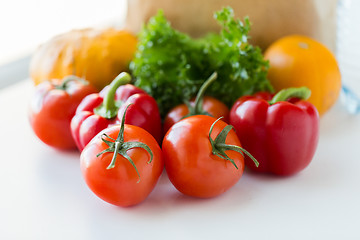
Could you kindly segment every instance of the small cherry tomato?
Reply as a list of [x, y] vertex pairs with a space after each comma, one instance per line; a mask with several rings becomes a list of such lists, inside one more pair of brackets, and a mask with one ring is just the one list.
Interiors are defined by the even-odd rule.
[[89, 188], [101, 199], [113, 205], [125, 207], [135, 205], [145, 200], [154, 188], [162, 172], [164, 166], [161, 149], [153, 136], [142, 128], [136, 126], [124, 124], [125, 118], [124, 116], [120, 127], [117, 125], [107, 128], [97, 134], [83, 150], [80, 157], [81, 169], [84, 178]]
[[174, 124], [184, 118], [189, 116], [200, 115], [208, 115], [216, 118], [223, 117], [222, 121], [228, 122], [229, 114], [229, 109], [224, 103], [220, 101], [215, 98], [208, 96], [204, 96], [204, 94], [209, 85], [217, 79], [217, 73], [215, 72], [206, 80], [200, 89], [196, 97], [196, 99], [192, 99], [189, 103], [181, 104], [173, 108], [169, 112], [165, 117], [163, 127], [163, 133], [165, 134], [170, 128]]
[[69, 76], [60, 82], [57, 80], [43, 82], [36, 86], [34, 95], [30, 102], [29, 111], [29, 118], [31, 126], [34, 132], [41, 141], [50, 146], [60, 149], [69, 149], [76, 148], [76, 146], [70, 131], [70, 122], [75, 113], [76, 109], [84, 97], [92, 93], [96, 92], [96, 89], [84, 80], [74, 76]]
[[166, 171], [171, 182], [181, 193], [191, 196], [203, 198], [214, 197], [223, 193], [232, 187], [241, 178], [244, 168], [244, 158], [243, 153], [248, 154], [245, 149], [241, 148], [241, 144], [235, 132], [231, 126], [220, 120], [206, 115], [198, 115], [186, 118], [178, 122], [171, 127], [164, 138], [162, 146]]

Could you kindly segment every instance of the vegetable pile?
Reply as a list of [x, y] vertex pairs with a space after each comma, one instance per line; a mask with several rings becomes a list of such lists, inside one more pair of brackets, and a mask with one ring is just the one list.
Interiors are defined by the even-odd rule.
[[250, 28], [250, 22], [246, 17], [243, 23], [235, 18], [232, 8], [225, 8], [215, 13], [214, 17], [222, 27], [220, 34], [211, 34], [199, 39], [192, 39], [187, 35], [173, 29], [161, 11], [149, 21], [139, 35], [138, 49], [132, 62], [130, 68], [136, 80], [135, 85], [145, 90], [157, 100], [162, 117], [166, 114], [168, 110], [184, 100], [188, 100], [196, 94], [202, 84], [215, 70], [219, 79], [208, 89], [207, 94], [221, 100], [229, 106], [240, 96], [251, 94], [260, 91], [271, 91], [272, 88], [266, 77], [269, 64], [264, 59], [260, 49], [249, 44], [248, 35]]
[[35, 95], [30, 105], [30, 122], [35, 133], [43, 142], [52, 147], [65, 150], [77, 147], [81, 153], [80, 158], [81, 171], [88, 186], [98, 197], [111, 204], [125, 207], [135, 205], [145, 200], [154, 188], [164, 168], [172, 184], [184, 195], [202, 198], [215, 197], [227, 191], [239, 181], [246, 166], [254, 172], [286, 176], [298, 173], [309, 165], [315, 153], [319, 137], [319, 115], [315, 106], [307, 100], [311, 93], [307, 87], [283, 89], [276, 94], [272, 93], [273, 88], [267, 79], [268, 62], [263, 59], [260, 49], [248, 43], [250, 24], [247, 18], [242, 22], [235, 19], [231, 7], [215, 13], [215, 18], [223, 28], [219, 34], [211, 34], [200, 39], [194, 39], [172, 28], [161, 11], [152, 18], [139, 35], [139, 45], [130, 66], [131, 73], [120, 72], [113, 81], [98, 92], [91, 82], [75, 77], [58, 80], [45, 81], [36, 86]]

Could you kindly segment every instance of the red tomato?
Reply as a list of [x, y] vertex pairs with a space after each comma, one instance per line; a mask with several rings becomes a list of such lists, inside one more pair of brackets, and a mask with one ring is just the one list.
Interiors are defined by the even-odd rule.
[[[173, 125], [164, 137], [162, 148], [165, 162], [165, 166], [169, 179], [178, 190], [187, 195], [204, 198], [213, 197], [223, 193], [232, 187], [241, 178], [244, 168], [244, 158], [242, 154], [233, 149], [241, 147], [240, 141], [231, 126], [220, 120], [215, 123], [216, 119], [212, 117], [204, 115], [198, 115], [186, 118]], [[213, 124], [213, 128], [210, 135], [209, 132]]]
[[[202, 107], [203, 111], [217, 119], [217, 118], [222, 117], [223, 117], [223, 121], [228, 122], [229, 114], [229, 108], [223, 103], [215, 98], [209, 96], [205, 96], [203, 99]], [[189, 110], [187, 105], [186, 104], [182, 104], [173, 108], [166, 116], [164, 120], [163, 131], [165, 133], [169, 130], [172, 125], [179, 121], [187, 115], [189, 114]], [[194, 104], [195, 99], [194, 99], [189, 103]]]
[[[80, 157], [82, 174], [88, 186], [98, 197], [111, 204], [125, 207], [135, 205], [146, 199], [155, 186], [163, 170], [163, 162], [161, 150], [157, 142], [151, 134], [139, 127], [131, 125], [124, 125], [123, 144], [119, 139], [119, 126], [116, 125], [105, 129], [95, 136], [83, 150]], [[118, 154], [111, 152], [100, 153], [109, 148], [109, 144], [115, 144], [115, 139], [120, 143], [118, 148], [121, 149]], [[152, 153], [152, 157], [146, 149], [139, 147], [132, 147], [126, 150], [126, 144], [132, 144], [129, 142], [136, 142], [146, 144]], [[120, 152], [125, 149], [125, 154]], [[116, 157], [115, 161], [113, 158], [114, 154]], [[111, 143], [105, 141], [104, 140], [110, 141]]]
[[217, 78], [217, 74], [215, 71], [202, 85], [199, 90], [195, 99], [193, 99], [188, 103], [179, 105], [170, 110], [168, 114], [165, 117], [163, 127], [163, 133], [165, 134], [170, 128], [173, 125], [177, 122], [186, 117], [197, 115], [208, 115], [216, 118], [223, 117], [223, 121], [228, 122], [229, 112], [229, 108], [225, 104], [218, 100], [212, 97], [208, 96], [204, 96], [206, 90]]
[[30, 103], [29, 116], [30, 123], [34, 132], [41, 141], [50, 146], [61, 149], [71, 149], [76, 147], [75, 143], [71, 134], [70, 125], [71, 120], [75, 113], [76, 109], [83, 98], [89, 94], [96, 92], [95, 88], [88, 84], [84, 80], [71, 76], [66, 78], [58, 85], [58, 81], [44, 82], [36, 86], [35, 93]]

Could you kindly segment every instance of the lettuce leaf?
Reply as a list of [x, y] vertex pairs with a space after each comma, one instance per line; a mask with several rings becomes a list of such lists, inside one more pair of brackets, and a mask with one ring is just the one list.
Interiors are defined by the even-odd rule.
[[230, 107], [237, 98], [244, 95], [252, 94], [258, 91], [272, 91], [272, 87], [266, 77], [269, 64], [264, 60], [260, 49], [249, 44], [248, 35], [250, 28], [249, 18], [245, 18], [243, 22], [234, 18], [234, 12], [229, 6], [214, 14], [214, 18], [218, 21], [222, 28], [219, 34], [211, 34], [199, 39], [193, 39], [186, 34], [173, 29], [161, 10], [156, 16], [150, 19], [139, 34], [139, 42], [137, 51], [133, 60], [130, 64], [130, 68], [135, 79], [135, 85], [145, 90], [157, 100], [163, 117], [171, 108], [195, 96], [201, 85], [215, 70], [218, 74], [218, 78], [208, 89], [206, 94], [218, 98]]

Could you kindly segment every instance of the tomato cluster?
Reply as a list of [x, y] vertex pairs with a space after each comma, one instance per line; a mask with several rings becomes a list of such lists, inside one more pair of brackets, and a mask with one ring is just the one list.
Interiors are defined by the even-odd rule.
[[30, 121], [36, 135], [45, 143], [55, 148], [66, 149], [77, 147], [81, 151], [80, 163], [83, 176], [90, 189], [100, 198], [112, 204], [125, 207], [135, 205], [145, 200], [154, 188], [164, 168], [172, 184], [183, 194], [195, 197], [206, 198], [218, 196], [231, 188], [242, 176], [246, 164], [253, 171], [285, 175], [295, 174], [305, 168], [310, 162], [315, 152], [318, 139], [318, 113], [313, 105], [303, 100], [310, 96], [307, 88], [285, 89], [274, 96], [268, 93], [259, 93], [254, 96], [245, 96], [238, 99], [230, 110], [226, 105], [214, 98], [203, 96], [206, 89], [217, 77], [216, 72], [204, 83], [195, 99], [171, 110], [162, 124], [156, 101], [144, 91], [129, 84], [131, 79], [129, 74], [121, 73], [113, 82], [99, 93], [95, 93], [92, 87], [78, 79], [66, 80], [59, 87], [54, 83], [48, 82], [38, 85], [36, 94], [30, 108]]

